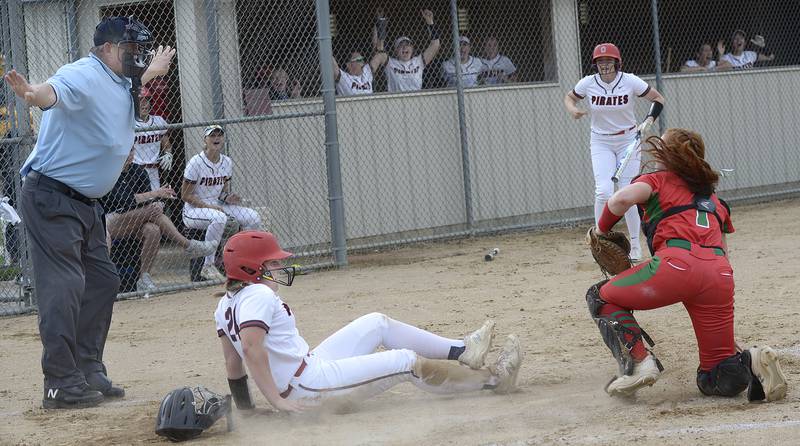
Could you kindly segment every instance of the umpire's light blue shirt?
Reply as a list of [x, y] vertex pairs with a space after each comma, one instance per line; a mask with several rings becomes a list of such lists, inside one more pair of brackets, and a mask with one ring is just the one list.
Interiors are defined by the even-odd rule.
[[31, 169], [63, 183], [89, 198], [100, 198], [112, 189], [117, 180], [134, 141], [134, 112], [129, 80], [116, 74], [93, 54], [62, 67], [46, 82], [53, 87], [57, 97], [56, 103], [44, 112], [36, 146], [19, 172], [25, 177]]

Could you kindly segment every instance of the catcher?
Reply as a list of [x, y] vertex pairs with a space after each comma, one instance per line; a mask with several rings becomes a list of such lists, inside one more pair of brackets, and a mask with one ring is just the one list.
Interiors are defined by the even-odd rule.
[[[604, 389], [611, 396], [630, 396], [643, 386], [652, 385], [658, 380], [663, 368], [653, 353], [644, 346], [643, 339], [652, 346], [652, 342], [633, 316], [632, 310], [645, 310], [683, 303], [692, 321], [699, 350], [696, 384], [703, 394], [733, 397], [747, 389], [748, 401], [775, 401], [786, 397], [787, 384], [775, 351], [767, 346], [742, 350], [734, 340], [734, 284], [733, 271], [727, 257], [726, 234], [734, 231], [728, 206], [713, 193], [719, 176], [704, 159], [705, 149], [701, 136], [692, 131], [671, 127], [661, 138], [654, 136], [647, 140], [656, 171], [636, 178], [632, 184], [617, 191], [606, 204], [597, 227], [590, 230], [589, 239], [609, 245], [616, 245], [604, 238], [630, 206], [638, 205], [652, 258], [646, 262], [592, 286], [586, 294], [587, 304], [604, 340], [619, 364], [619, 372]], [[614, 257], [601, 251], [595, 258]], [[610, 272], [617, 265], [605, 265]], [[626, 251], [624, 245], [614, 250]]]

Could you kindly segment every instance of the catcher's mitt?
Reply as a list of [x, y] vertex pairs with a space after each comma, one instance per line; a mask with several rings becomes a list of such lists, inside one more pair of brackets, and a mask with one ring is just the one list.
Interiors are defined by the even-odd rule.
[[615, 275], [625, 270], [629, 269], [632, 265], [629, 255], [631, 248], [630, 242], [623, 233], [615, 231], [610, 231], [606, 234], [602, 235], [595, 233], [595, 227], [591, 227], [587, 233], [586, 239], [593, 257], [602, 270], [604, 274]]

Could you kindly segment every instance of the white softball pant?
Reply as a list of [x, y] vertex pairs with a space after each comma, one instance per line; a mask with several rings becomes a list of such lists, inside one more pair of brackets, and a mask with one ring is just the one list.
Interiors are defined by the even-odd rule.
[[[623, 160], [626, 147], [635, 139], [636, 133], [634, 129], [622, 135], [607, 136], [591, 133], [591, 152], [592, 164], [595, 182], [595, 200], [594, 205], [595, 223], [599, 222], [605, 204], [614, 192], [614, 183], [611, 179], [619, 163]], [[625, 220], [631, 239], [631, 243], [635, 251], [639, 246], [639, 236], [641, 224], [637, 209], [633, 206], [625, 212]], [[641, 153], [639, 150], [631, 159], [619, 180], [618, 185], [620, 189], [631, 183], [632, 179], [640, 173], [641, 163]]]
[[[327, 401], [348, 402], [357, 402], [383, 392], [401, 382], [410, 382], [427, 391], [442, 393], [452, 393], [479, 390], [488, 384], [493, 384], [495, 379], [488, 370], [473, 370], [461, 365], [456, 361], [447, 361], [451, 347], [464, 347], [463, 341], [445, 338], [390, 318], [380, 313], [372, 313], [358, 318], [329, 337], [310, 352], [310, 356], [306, 359], [307, 365], [300, 377], [294, 377], [290, 383], [293, 388], [287, 399], [300, 399], [315, 403]], [[378, 347], [384, 347], [386, 351], [376, 352]]]
[[[255, 210], [243, 206], [227, 204], [220, 204], [224, 212], [208, 208], [198, 208], [186, 205], [183, 210], [183, 221], [186, 226], [193, 229], [206, 229], [205, 240], [220, 242], [227, 222], [228, 216], [235, 218], [239, 224], [242, 230], [260, 229], [261, 225], [261, 219], [259, 214]], [[204, 265], [214, 265], [215, 255], [205, 256]]]
[[156, 190], [160, 187], [159, 169], [151, 167], [144, 167], [144, 169], [148, 175], [149, 180], [150, 182], [151, 190]]

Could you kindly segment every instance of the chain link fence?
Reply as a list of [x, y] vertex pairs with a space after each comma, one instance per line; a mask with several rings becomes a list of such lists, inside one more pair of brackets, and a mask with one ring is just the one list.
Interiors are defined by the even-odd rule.
[[[147, 84], [140, 105], [150, 113], [140, 119], [132, 163], [120, 180], [138, 184], [133, 204], [113, 195], [104, 199], [111, 254], [123, 280], [122, 298], [219, 282], [221, 244], [235, 230], [258, 227], [273, 231], [304, 269], [346, 264], [346, 253], [419, 241], [590, 220], [594, 188], [589, 150], [589, 119], [573, 121], [563, 107], [564, 97], [582, 76], [592, 75], [591, 52], [597, 43], [611, 41], [622, 49], [623, 71], [639, 75], [666, 97], [666, 107], [659, 124], [695, 129], [705, 136], [711, 166], [735, 170], [720, 181], [720, 189], [727, 198], [777, 197], [800, 190], [800, 155], [795, 148], [791, 106], [800, 97], [788, 86], [800, 81], [800, 46], [793, 22], [800, 7], [790, 2], [654, 0], [630, 3], [583, 0], [484, 1], [222, 0], [115, 2], [94, 0], [0, 1], [4, 68], [16, 67], [33, 82], [43, 82], [61, 66], [88, 54], [95, 25], [103, 16], [134, 15], [153, 31], [157, 43], [178, 48], [170, 73]], [[13, 203], [19, 191], [19, 167], [33, 147], [42, 111], [25, 107], [4, 84], [1, 94], [3, 193]], [[5, 225], [0, 284], [0, 313], [16, 313], [36, 306], [21, 226]], [[209, 209], [185, 204], [188, 196], [206, 199]], [[223, 205], [217, 197], [238, 195], [238, 207]], [[650, 102], [637, 99], [637, 118], [643, 119]]]

